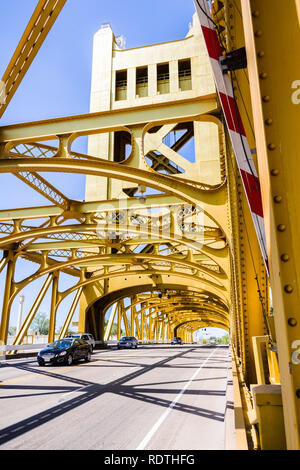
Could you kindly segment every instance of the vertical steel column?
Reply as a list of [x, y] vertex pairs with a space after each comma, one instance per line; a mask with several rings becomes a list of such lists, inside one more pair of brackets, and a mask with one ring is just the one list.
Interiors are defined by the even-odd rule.
[[300, 450], [300, 318], [299, 314], [300, 292], [299, 280], [300, 276], [300, 256], [299, 241], [300, 237], [299, 220], [300, 194], [299, 189], [299, 128], [300, 106], [299, 94], [300, 76], [299, 46], [300, 40], [300, 0], [279, 1], [261, 2], [250, 0], [241, 0], [242, 16], [245, 33], [249, 77], [256, 142], [262, 192], [263, 207], [266, 223], [267, 248], [270, 261], [270, 280], [273, 297], [274, 315], [280, 374], [287, 446], [289, 450]]
[[[243, 369], [248, 386], [252, 383], [256, 383], [256, 373], [252, 340], [252, 336], [264, 336], [267, 332], [264, 318], [268, 313], [269, 308], [268, 297], [268, 280], [262, 256], [247, 199], [236, 163], [229, 149], [228, 154], [230, 159], [228, 163], [231, 173], [231, 186], [229, 190], [231, 197], [231, 216], [233, 232], [233, 253], [234, 275], [238, 276], [236, 290], [237, 309], [240, 334], [240, 346]], [[253, 160], [256, 165], [255, 149], [256, 145], [253, 133], [250, 92], [248, 79], [245, 70], [239, 70], [232, 74], [234, 94], [239, 109], [249, 145], [252, 150]], [[226, 28], [227, 46], [228, 50], [237, 49], [245, 45], [244, 32], [240, 12], [240, 2], [238, 0], [234, 3], [230, 1], [225, 2], [225, 14], [224, 19]], [[233, 197], [233, 187], [236, 194]]]
[[47, 291], [51, 283], [53, 278], [53, 274], [52, 273], [47, 276], [47, 277], [29, 312], [23, 323], [23, 324], [15, 339], [13, 343], [13, 345], [19, 345], [21, 344], [23, 339], [26, 334], [29, 327]]
[[59, 272], [54, 274], [52, 284], [52, 292], [51, 299], [50, 314], [49, 325], [48, 338], [48, 342], [50, 343], [54, 341], [55, 337], [55, 328], [56, 320], [57, 302], [58, 286], [59, 278]]
[[144, 328], [145, 314], [145, 310], [143, 306], [142, 305], [141, 311], [140, 328], [140, 338], [143, 342], [144, 338]]
[[80, 297], [82, 292], [82, 288], [79, 288], [76, 292], [76, 293], [70, 308], [64, 323], [59, 335], [59, 339], [63, 338], [67, 334], [69, 326], [74, 314], [75, 310], [80, 299]]
[[131, 297], [130, 318], [130, 334], [131, 336], [135, 336], [135, 327], [134, 329], [135, 323], [135, 317], [134, 313], [135, 311], [133, 305], [134, 299], [135, 298]]
[[2, 260], [1, 258], [0, 267], [0, 274], [2, 271], [5, 267], [8, 261], [7, 256], [3, 256]]
[[121, 309], [123, 321], [124, 322], [125, 332], [126, 336], [129, 336], [130, 334], [128, 325], [128, 321], [126, 311], [124, 305], [124, 299], [122, 299], [121, 304]]
[[117, 302], [114, 304], [113, 304], [110, 316], [108, 322], [105, 332], [104, 337], [104, 342], [108, 340], [110, 336], [113, 324], [117, 310], [118, 304]]
[[[16, 260], [12, 251], [11, 250], [8, 254], [6, 265], [7, 263], [7, 268], [5, 282], [3, 301], [2, 313], [0, 327], [0, 341], [6, 344], [7, 340], [8, 331], [10, 315], [10, 299], [12, 291], [12, 286], [14, 274]], [[2, 261], [4, 265], [4, 261], [2, 260]]]
[[122, 316], [121, 311], [121, 307], [120, 302], [117, 302], [118, 307], [117, 308], [117, 340], [120, 340], [121, 336], [121, 320]]

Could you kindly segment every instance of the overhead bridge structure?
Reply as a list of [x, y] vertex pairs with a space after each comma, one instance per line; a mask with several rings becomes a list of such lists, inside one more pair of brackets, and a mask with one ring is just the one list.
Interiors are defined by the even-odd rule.
[[[100, 344], [108, 341], [116, 324], [118, 334], [135, 335], [140, 341], [167, 342], [178, 335], [186, 342], [192, 342], [194, 332], [203, 327], [219, 327], [229, 332], [236, 380], [241, 398], [242, 420], [249, 447], [299, 449], [300, 445], [300, 400], [299, 233], [298, 143], [300, 106], [297, 97], [300, 75], [297, 47], [300, 37], [299, 27], [300, 7], [299, 0], [273, 1], [271, 9], [268, 0], [213, 0], [208, 10], [207, 2], [195, 1], [196, 12], [186, 37], [178, 41], [125, 50], [107, 23], [94, 35], [94, 48], [90, 113], [0, 127], [0, 173], [10, 173], [45, 198], [44, 206], [26, 207], [0, 209], [0, 269], [5, 275], [0, 331], [0, 342], [7, 344], [11, 308], [25, 289], [39, 280], [41, 288], [15, 337], [13, 347], [22, 344], [47, 292], [52, 293], [49, 305], [49, 342], [54, 340], [57, 328], [56, 315], [66, 299], [72, 299], [59, 334], [63, 338], [69, 330], [75, 311], [79, 307], [79, 330], [92, 333]], [[218, 40], [229, 52], [246, 47], [247, 67], [228, 75], [233, 84], [235, 108], [239, 111], [259, 181], [254, 181], [253, 195], [260, 186], [268, 263], [267, 270], [251, 212], [255, 203], [245, 189], [215, 81], [201, 24], [203, 7]], [[6, 99], [1, 101], [0, 111], [2, 115], [66, 1], [40, 0], [2, 80]], [[55, 186], [45, 174], [86, 175], [86, 196], [84, 201], [74, 200]], [[85, 154], [76, 151], [76, 142], [88, 137], [88, 149]], [[18, 271], [20, 260], [30, 266], [32, 272], [25, 277]], [[59, 288], [62, 275], [70, 280], [68, 289]]]

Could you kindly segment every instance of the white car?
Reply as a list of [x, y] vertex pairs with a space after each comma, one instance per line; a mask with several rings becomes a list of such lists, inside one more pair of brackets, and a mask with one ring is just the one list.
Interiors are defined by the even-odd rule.
[[78, 333], [76, 334], [70, 334], [65, 337], [68, 338], [76, 338], [81, 339], [85, 341], [92, 346], [93, 350], [95, 347], [95, 343], [96, 345], [94, 338], [92, 334], [88, 333]]

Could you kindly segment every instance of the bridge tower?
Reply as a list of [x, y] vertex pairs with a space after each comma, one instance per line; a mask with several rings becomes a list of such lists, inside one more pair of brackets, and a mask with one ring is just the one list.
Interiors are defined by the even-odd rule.
[[[202, 183], [209, 189], [222, 187], [225, 195], [226, 166], [224, 134], [222, 124], [214, 114], [191, 120], [183, 113], [177, 121], [171, 111], [169, 120], [163, 117], [170, 106], [177, 110], [182, 102], [215, 100], [215, 87], [198, 19], [196, 13], [185, 38], [165, 43], [127, 49], [122, 48], [109, 23], [104, 23], [94, 37], [92, 80], [90, 112], [110, 112], [146, 109], [152, 114], [153, 124], [145, 119], [143, 125], [121, 128], [114, 132], [89, 135], [88, 154], [109, 161], [144, 169], [152, 174], [157, 173], [170, 175], [175, 183], [177, 179], [183, 182], [194, 181], [200, 188]], [[139, 216], [148, 217], [156, 211], [155, 218], [166, 217], [174, 201], [165, 199], [161, 205], [153, 199], [158, 192], [145, 185], [109, 177], [87, 176], [86, 185], [86, 201], [107, 201], [107, 208], [113, 214], [128, 213], [134, 199]], [[92, 328], [97, 337], [103, 339], [104, 332], [96, 331], [99, 327], [103, 328], [103, 313], [97, 315], [95, 302], [99, 297], [99, 291], [94, 286], [85, 288], [81, 299], [80, 329]], [[125, 277], [115, 280], [108, 276], [101, 285], [102, 295], [107, 296], [107, 305], [103, 304], [102, 309], [112, 304], [113, 291], [125, 288], [127, 297], [133, 300], [136, 295], [136, 286], [144, 283], [134, 280], [130, 285]], [[154, 244], [150, 236], [148, 244], [145, 237], [136, 238], [137, 243], [126, 248], [127, 252], [158, 253], [185, 253], [180, 246], [178, 250], [166, 239]], [[177, 325], [175, 318], [173, 327], [168, 325], [171, 315], [163, 310], [171, 305], [167, 302], [160, 314], [160, 325], [156, 326], [150, 336], [169, 339]], [[104, 251], [108, 254], [118, 256], [124, 249], [120, 233], [110, 231]], [[138, 326], [140, 338], [146, 338], [146, 329], [150, 331], [150, 304], [144, 294], [142, 308], [149, 320], [141, 320], [141, 313], [138, 322], [145, 321], [144, 327]], [[150, 274], [145, 283], [153, 290], [157, 285], [156, 277]], [[119, 306], [111, 311], [120, 316], [124, 319], [124, 306]], [[228, 208], [220, 224], [228, 227]], [[226, 250], [224, 242], [215, 240], [215, 247]], [[210, 218], [211, 235], [217, 228], [217, 223]], [[204, 266], [215, 263], [202, 255]], [[96, 272], [99, 266], [87, 267], [91, 274]], [[200, 212], [197, 217], [202, 219], [208, 221], [208, 216]], [[116, 203], [120, 207], [117, 213], [111, 211]], [[191, 330], [191, 325], [181, 321], [185, 329]], [[161, 285], [156, 292], [166, 291], [167, 287]], [[143, 207], [142, 201], [145, 196], [149, 205]], [[227, 207], [227, 193], [221, 204]], [[162, 329], [165, 324], [169, 327], [168, 334]], [[171, 290], [175, 294], [178, 288], [176, 283]], [[180, 287], [187, 289], [181, 278]], [[228, 317], [223, 326], [228, 329]], [[189, 225], [194, 216], [190, 215]], [[143, 130], [147, 123], [147, 133]], [[191, 260], [194, 255], [190, 249]]]

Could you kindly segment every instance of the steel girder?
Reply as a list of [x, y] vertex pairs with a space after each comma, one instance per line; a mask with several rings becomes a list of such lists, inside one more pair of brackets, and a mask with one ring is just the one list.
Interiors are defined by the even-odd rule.
[[[0, 268], [7, 271], [0, 331], [0, 340], [6, 342], [11, 306], [17, 295], [34, 281], [46, 277], [45, 281], [16, 338], [15, 345], [22, 342], [35, 313], [47, 290], [51, 286], [49, 341], [54, 338], [57, 308], [70, 293], [75, 295], [60, 332], [60, 338], [66, 334], [76, 307], [80, 301], [79, 329], [90, 328], [98, 339], [108, 338], [114, 321], [117, 322], [118, 337], [124, 327], [126, 334], [134, 333], [141, 339], [168, 341], [177, 329], [190, 342], [194, 330], [208, 325], [229, 329], [242, 359], [245, 370], [251, 375], [251, 356], [246, 352], [250, 331], [245, 329], [246, 321], [242, 298], [243, 292], [242, 275], [249, 267], [249, 260], [242, 260], [242, 235], [243, 223], [239, 219], [234, 176], [230, 169], [231, 150], [226, 143], [225, 132], [215, 93], [195, 98], [41, 121], [0, 127], [0, 173], [13, 173], [52, 202], [53, 206], [0, 210], [0, 247], [4, 253]], [[84, 202], [71, 200], [39, 175], [44, 172], [92, 175], [115, 180], [139, 187], [158, 190], [161, 194], [148, 196], [142, 201], [137, 197], [124, 197], [118, 200]], [[218, 171], [221, 181], [214, 185], [198, 177], [193, 179], [193, 164], [184, 160], [177, 151], [193, 134], [192, 130], [199, 123], [209, 123], [218, 127]], [[72, 143], [81, 136], [120, 132], [127, 132], [130, 136], [131, 152], [127, 159], [119, 163], [72, 151]], [[164, 174], [159, 172], [160, 162], [153, 157], [153, 168], [146, 162], [146, 154], [160, 148], [164, 168], [170, 169], [170, 160], [184, 167], [186, 174]], [[17, 282], [14, 275], [20, 258], [38, 264], [38, 270]], [[189, 131], [170, 148], [162, 139], [178, 125], [184, 125]], [[73, 276], [74, 284], [63, 292], [58, 287], [60, 272]], [[104, 328], [105, 313], [110, 306], [113, 310], [105, 333]], [[247, 294], [253, 296], [253, 313], [257, 306], [252, 283]], [[57, 140], [57, 147], [51, 147], [42, 143], [48, 140]], [[130, 306], [125, 305], [125, 298], [131, 298]], [[36, 32], [31, 23], [32, 33], [32, 39]], [[58, 9], [65, 2], [58, 2]], [[102, 303], [98, 310], [99, 299]]]

